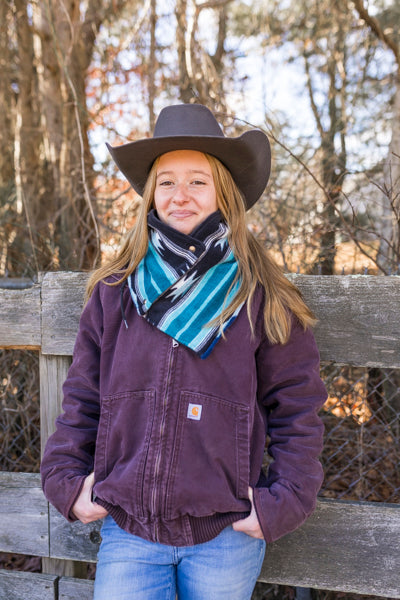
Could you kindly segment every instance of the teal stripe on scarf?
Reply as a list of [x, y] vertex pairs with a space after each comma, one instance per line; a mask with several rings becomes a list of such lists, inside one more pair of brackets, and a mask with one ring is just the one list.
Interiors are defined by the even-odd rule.
[[167, 288], [174, 282], [176, 278], [170, 270], [166, 269], [155, 249], [153, 245], [149, 244], [148, 251], [142, 262], [137, 266], [140, 271], [140, 276], [139, 287], [143, 290], [144, 296], [152, 304], [160, 295]]
[[[227, 291], [227, 282], [230, 285], [237, 273], [237, 265], [235, 260], [233, 263], [224, 265], [220, 264], [218, 269], [210, 269], [195, 288], [192, 294], [185, 297], [180, 305], [183, 314], [187, 315], [189, 308], [192, 314], [189, 320], [184, 319], [182, 328], [176, 334], [182, 337], [188, 343], [192, 334], [191, 326], [202, 329], [208, 323], [220, 315], [223, 307]], [[164, 325], [166, 333], [171, 334], [168, 329], [171, 318]], [[234, 293], [229, 295], [232, 300], [239, 286], [236, 286]], [[224, 274], [222, 269], [226, 266], [228, 271]], [[226, 305], [229, 306], [229, 299]]]

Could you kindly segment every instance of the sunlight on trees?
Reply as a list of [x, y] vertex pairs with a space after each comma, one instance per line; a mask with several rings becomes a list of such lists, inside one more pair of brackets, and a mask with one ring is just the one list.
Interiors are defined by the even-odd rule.
[[237, 0], [112, 0], [76, 2], [69, 0], [6, 0], [0, 4], [0, 133], [3, 151], [0, 157], [0, 275], [36, 277], [38, 271], [91, 268], [116, 247], [122, 234], [133, 225], [139, 200], [115, 169], [105, 149], [105, 141], [115, 144], [150, 135], [161, 107], [174, 102], [203, 102], [214, 110], [228, 135], [240, 135], [248, 126], [262, 128], [269, 134], [274, 150], [272, 178], [263, 198], [249, 214], [249, 225], [288, 271], [325, 274], [358, 272], [395, 273], [400, 262], [399, 208], [400, 186], [400, 36], [393, 24], [399, 22], [399, 3], [351, 1], [329, 2]]

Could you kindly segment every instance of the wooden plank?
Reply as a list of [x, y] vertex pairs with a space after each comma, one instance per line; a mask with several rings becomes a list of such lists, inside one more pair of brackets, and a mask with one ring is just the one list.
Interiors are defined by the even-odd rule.
[[[267, 547], [266, 557], [259, 580], [265, 582], [348, 592], [400, 598], [400, 554], [399, 550], [400, 528], [400, 506], [376, 503], [339, 501], [320, 499], [314, 514], [301, 528]], [[57, 543], [51, 555], [95, 561], [100, 522], [94, 525], [95, 535], [90, 539], [89, 527], [78, 524], [69, 524], [51, 509], [50, 526], [55, 530], [50, 539], [57, 539]]]
[[88, 273], [64, 272], [46, 273], [42, 281], [42, 354], [71, 355], [78, 327], [80, 315], [82, 309], [86, 282], [88, 277]]
[[304, 525], [295, 532], [268, 546], [265, 559], [259, 580], [265, 582], [355, 593], [400, 598], [400, 506], [377, 503], [324, 500], [318, 500], [316, 511]]
[[[322, 360], [346, 364], [392, 368], [400, 367], [400, 321], [397, 317], [400, 307], [400, 277], [350, 276], [318, 276], [288, 275], [290, 279], [299, 287], [305, 298], [320, 320], [315, 332]], [[42, 339], [40, 343], [40, 284], [28, 290], [0, 290], [0, 347], [29, 347], [38, 348], [42, 342], [42, 352], [46, 354], [71, 355], [82, 307], [84, 290], [88, 275], [84, 273], [55, 272], [45, 274], [42, 283]]]
[[58, 600], [92, 600], [93, 598], [94, 582], [89, 580], [82, 580], [74, 578], [62, 577], [59, 581], [59, 593]]
[[[378, 503], [354, 502], [320, 499], [315, 512], [301, 528], [267, 547], [266, 557], [259, 580], [266, 582], [396, 598], [400, 598], [400, 506]], [[43, 541], [40, 536], [44, 534], [47, 548], [47, 514], [43, 515], [44, 497], [40, 503], [32, 490], [41, 495], [39, 476], [35, 474], [22, 474], [0, 473], [1, 488], [7, 492], [0, 500], [3, 513], [0, 517], [0, 540], [8, 537], [10, 541], [0, 549], [9, 552], [18, 552], [42, 556]], [[51, 556], [58, 559], [95, 561], [100, 538], [101, 521], [86, 525], [79, 523], [70, 524], [51, 506], [50, 510]], [[43, 527], [38, 539], [37, 519], [41, 520]], [[12, 519], [13, 513], [17, 515], [18, 521]], [[8, 497], [8, 506], [2, 500]], [[14, 498], [19, 499], [13, 508]]]
[[85, 525], [78, 521], [71, 524], [50, 505], [49, 525], [50, 533], [50, 556], [54, 558], [69, 559], [75, 561], [81, 561], [96, 562], [98, 549], [101, 540], [100, 531], [102, 521], [100, 520]]
[[[298, 286], [304, 297], [319, 319], [319, 324], [316, 329], [316, 336], [322, 360], [355, 365], [388, 368], [400, 368], [400, 320], [398, 316], [400, 309], [400, 277], [354, 276], [321, 276], [287, 275]], [[87, 274], [77, 273], [47, 273], [42, 282], [43, 316], [42, 352], [50, 354], [71, 354], [76, 336]]]
[[0, 551], [40, 556], [47, 556], [49, 549], [48, 524], [48, 504], [42, 493], [39, 474], [20, 473], [0, 472]]
[[31, 573], [15, 571], [0, 570], [0, 598], [7, 600], [57, 600], [57, 582], [58, 578], [54, 576], [36, 573]]
[[41, 286], [38, 284], [29, 289], [21, 290], [16, 290], [0, 289], [0, 348], [10, 348], [39, 349], [41, 342], [40, 303], [40, 296]]
[[400, 296], [400, 277], [366, 276], [317, 276], [289, 275], [290, 279], [301, 291], [306, 301], [320, 321], [315, 331], [316, 337], [322, 360], [335, 362], [341, 364], [388, 368], [396, 368], [400, 367]]
[[17, 277], [0, 277], [0, 288], [5, 289], [27, 289], [32, 287], [35, 283], [31, 278]]

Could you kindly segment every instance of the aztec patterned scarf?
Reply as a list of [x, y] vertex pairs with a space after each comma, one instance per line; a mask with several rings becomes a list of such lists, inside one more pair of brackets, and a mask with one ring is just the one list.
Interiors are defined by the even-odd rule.
[[[220, 315], [224, 307], [228, 306], [234, 298], [240, 286], [239, 280], [231, 286], [239, 268], [227, 241], [228, 227], [221, 219], [220, 211], [213, 213], [188, 236], [160, 221], [153, 210], [148, 214], [149, 236], [148, 251], [134, 272], [127, 280], [132, 299], [139, 314], [156, 327], [182, 344], [192, 349], [202, 358], [207, 357], [221, 336], [220, 324], [209, 326], [208, 323]], [[243, 302], [230, 318], [223, 323], [222, 331], [226, 330], [232, 323], [242, 307]]]

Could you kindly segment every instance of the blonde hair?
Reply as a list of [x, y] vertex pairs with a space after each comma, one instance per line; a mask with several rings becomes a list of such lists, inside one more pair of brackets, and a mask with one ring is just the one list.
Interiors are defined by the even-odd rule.
[[[252, 331], [254, 326], [251, 315], [252, 302], [257, 286], [261, 285], [265, 292], [264, 323], [266, 334], [271, 343], [286, 343], [289, 339], [291, 322], [290, 313], [294, 314], [304, 329], [315, 324], [316, 320], [310, 310], [304, 302], [299, 291], [284, 275], [280, 268], [249, 230], [246, 224], [245, 207], [242, 196], [229, 171], [220, 161], [211, 155], [205, 154], [209, 162], [213, 175], [217, 198], [217, 205], [229, 228], [228, 240], [238, 264], [237, 279], [240, 279], [240, 287], [232, 302], [222, 310], [218, 320], [220, 324], [227, 320], [244, 301], [247, 305], [247, 312]], [[90, 296], [96, 284], [111, 275], [120, 275], [118, 281], [110, 285], [121, 284], [135, 269], [147, 252], [148, 241], [147, 215], [153, 206], [153, 202], [157, 169], [159, 159], [156, 159], [150, 171], [143, 194], [143, 201], [140, 208], [135, 226], [126, 236], [117, 255], [106, 264], [94, 271], [88, 282], [86, 296]]]

